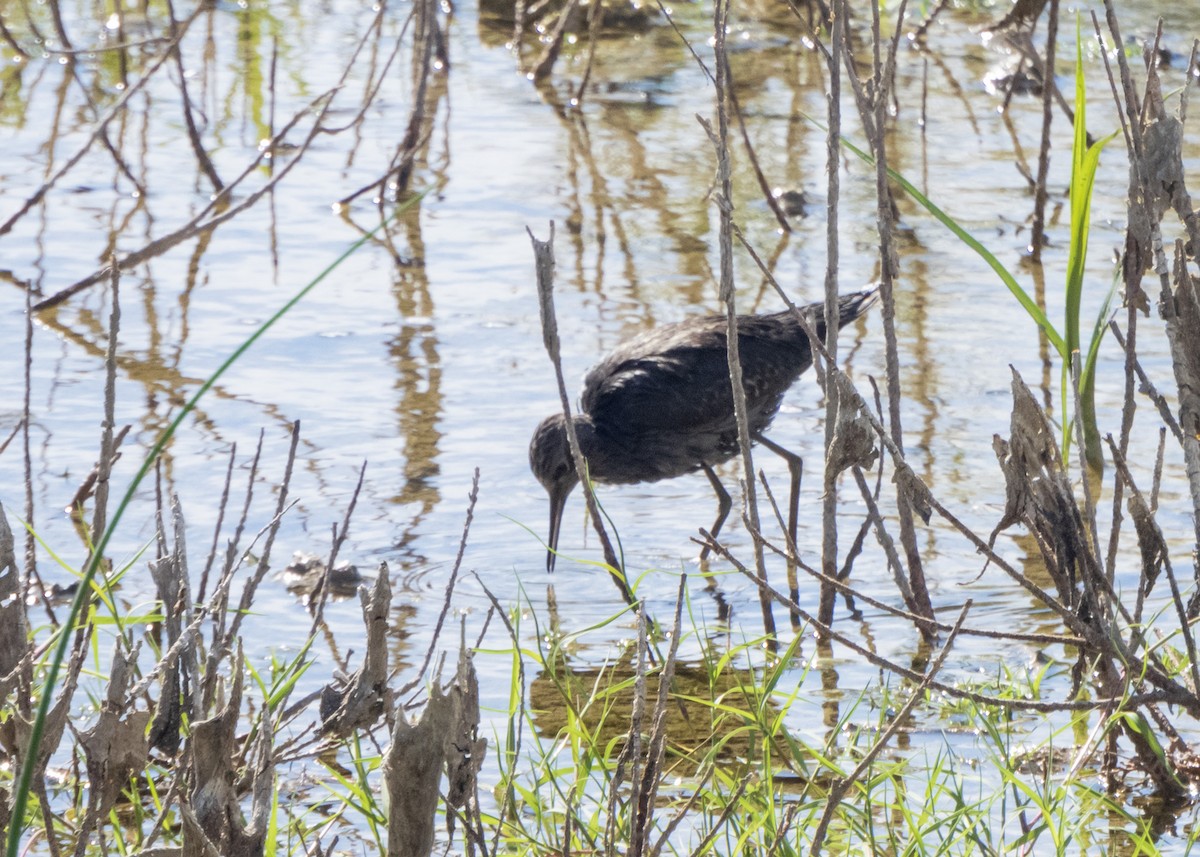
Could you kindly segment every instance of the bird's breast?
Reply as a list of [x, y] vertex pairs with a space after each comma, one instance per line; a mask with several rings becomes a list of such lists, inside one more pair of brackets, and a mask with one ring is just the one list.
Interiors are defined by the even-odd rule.
[[731, 434], [725, 430], [675, 432], [667, 431], [616, 434], [609, 432], [597, 432], [595, 449], [586, 452], [591, 477], [598, 482], [613, 484], [628, 484], [665, 480], [696, 471], [706, 464], [717, 465], [730, 459], [737, 452], [736, 429]]

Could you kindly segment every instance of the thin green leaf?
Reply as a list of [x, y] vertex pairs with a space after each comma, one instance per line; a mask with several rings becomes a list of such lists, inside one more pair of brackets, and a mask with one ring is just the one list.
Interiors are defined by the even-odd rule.
[[[993, 270], [1038, 326], [1061, 357], [1066, 358], [1068, 353], [1065, 342], [1041, 309], [997, 258], [949, 215], [928, 198], [901, 174], [890, 168], [887, 171], [890, 178], [899, 185], [915, 200], [965, 244], [977, 253]], [[844, 138], [840, 139], [841, 144], [869, 164], [874, 164], [874, 158]]]

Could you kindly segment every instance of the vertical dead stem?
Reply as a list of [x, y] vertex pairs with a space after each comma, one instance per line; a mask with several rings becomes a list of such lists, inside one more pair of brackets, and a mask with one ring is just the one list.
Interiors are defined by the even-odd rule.
[[[842, 0], [833, 10], [829, 54], [827, 58], [829, 73], [827, 155], [827, 262], [825, 280], [825, 319], [837, 319], [838, 277], [840, 260], [838, 243], [839, 235], [838, 217], [841, 117], [840, 112], [842, 55], [845, 48], [845, 20], [848, 14], [846, 3]], [[830, 581], [836, 578], [838, 569], [836, 519], [837, 497], [827, 460], [824, 478], [822, 515], [822, 556], [821, 569], [824, 579], [821, 586], [818, 621], [826, 627], [832, 623], [836, 590]], [[832, 448], [840, 398], [836, 384], [826, 384], [825, 446], [827, 459]], [[826, 324], [825, 344], [831, 367], [836, 365], [837, 324]]]
[[1046, 55], [1042, 68], [1042, 126], [1037, 178], [1035, 184], [1035, 206], [1029, 251], [1035, 264], [1040, 264], [1042, 247], [1045, 241], [1045, 215], [1054, 95], [1056, 89], [1054, 81], [1059, 0], [1050, 0], [1047, 21]]
[[[756, 533], [760, 531], [750, 434], [738, 341], [732, 243], [732, 179], [729, 155], [728, 91], [729, 87], [727, 57], [725, 48], [728, 8], [728, 0], [717, 0], [714, 9], [714, 54], [717, 129], [714, 137], [711, 127], [705, 126], [716, 148], [718, 188], [716, 199], [719, 215], [720, 297], [725, 307], [728, 362], [743, 470], [744, 514], [751, 530]], [[760, 596], [765, 634], [773, 641], [775, 634], [775, 627], [769, 599], [764, 594]], [[755, 566], [759, 581], [767, 583], [764, 549], [760, 539], [754, 539]]]
[[43, 605], [52, 625], [58, 626], [57, 619], [37, 569], [37, 542], [34, 534], [37, 520], [34, 502], [31, 437], [32, 411], [33, 315], [32, 309], [33, 289], [25, 289], [23, 388], [22, 415], [20, 429], [22, 444], [22, 455], [24, 506], [23, 513], [26, 524], [24, 536], [24, 570], [22, 575], [21, 600], [27, 604], [30, 594], [36, 593], [39, 600]]
[[[876, 170], [877, 227], [880, 244], [880, 291], [884, 326], [890, 435], [899, 449], [903, 450], [903, 432], [901, 418], [900, 366], [895, 321], [894, 283], [898, 272], [898, 260], [894, 244], [895, 208], [889, 183], [885, 133], [889, 95], [894, 89], [898, 40], [902, 32], [907, 2], [902, 2], [897, 12], [896, 37], [891, 41], [885, 63], [879, 52], [883, 43], [878, 6], [874, 6], [873, 25], [874, 58], [873, 81], [869, 99], [864, 99], [861, 85], [855, 87], [860, 113], [868, 132]], [[912, 497], [907, 490], [900, 490], [897, 497], [900, 537], [908, 567], [908, 583], [901, 589], [911, 612], [932, 621], [934, 614], [923, 571], [923, 566], [917, 541]], [[935, 633], [932, 622], [921, 629], [928, 639]]]
[[554, 225], [551, 221], [549, 240], [542, 242], [527, 228], [534, 249], [541, 321], [545, 347], [554, 367], [572, 459], [580, 479], [590, 517], [602, 545], [604, 556], [612, 577], [626, 602], [632, 606], [636, 601], [628, 586], [623, 566], [617, 557], [604, 525], [587, 473], [587, 466], [579, 445], [562, 370], [556, 318], [553, 302], [555, 262], [553, 250]]
[[115, 395], [116, 360], [120, 321], [120, 272], [114, 253], [110, 256], [111, 276], [111, 308], [108, 332], [108, 341], [105, 357], [104, 411], [94, 494], [94, 509], [90, 543], [97, 544], [107, 525], [107, 509], [111, 468], [114, 459]]

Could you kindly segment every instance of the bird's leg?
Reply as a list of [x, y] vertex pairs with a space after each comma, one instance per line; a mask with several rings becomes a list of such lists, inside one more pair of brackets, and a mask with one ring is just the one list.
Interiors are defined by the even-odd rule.
[[[715, 541], [723, 524], [728, 516], [732, 506], [731, 497], [710, 465], [702, 463], [702, 468], [716, 494], [718, 501], [718, 515], [709, 531], [711, 539]], [[700, 560], [704, 561], [710, 551], [710, 546], [705, 544], [700, 554]]]
[[761, 444], [784, 459], [787, 463], [791, 478], [789, 503], [788, 534], [794, 544], [797, 536], [799, 495], [803, 469], [803, 461], [801, 457], [760, 434], [756, 439]]
[[794, 558], [796, 549], [798, 525], [798, 513], [800, 489], [803, 469], [803, 462], [800, 456], [759, 434], [756, 439], [759, 443], [784, 459], [787, 463], [791, 478], [787, 530], [788, 541], [790, 549], [787, 569], [790, 593], [793, 603], [798, 603], [798, 583]]

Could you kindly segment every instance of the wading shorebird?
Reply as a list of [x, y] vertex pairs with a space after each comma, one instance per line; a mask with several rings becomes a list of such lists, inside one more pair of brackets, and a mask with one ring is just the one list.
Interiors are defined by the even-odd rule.
[[[572, 416], [590, 479], [597, 483], [624, 484], [659, 481], [702, 469], [714, 488], [720, 508], [709, 534], [715, 539], [731, 508], [730, 496], [712, 468], [738, 453], [737, 431], [727, 356], [726, 317], [714, 314], [651, 329], [618, 346], [586, 375], [579, 414]], [[789, 460], [789, 466], [798, 467], [799, 457], [762, 436], [779, 409], [785, 392], [813, 364], [809, 338], [790, 309], [779, 313], [738, 316], [738, 342], [751, 438]], [[553, 570], [565, 502], [579, 480], [569, 449], [564, 415], [556, 413], [543, 420], [533, 434], [529, 451], [531, 469], [550, 497], [547, 570]], [[839, 297], [839, 328], [860, 317], [874, 301], [877, 291], [870, 289]], [[826, 332], [823, 301], [800, 308], [822, 340]], [[793, 468], [794, 485], [799, 471]]]

